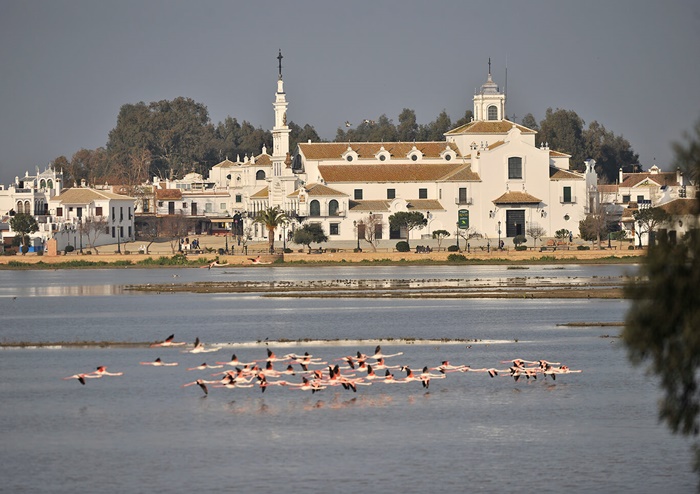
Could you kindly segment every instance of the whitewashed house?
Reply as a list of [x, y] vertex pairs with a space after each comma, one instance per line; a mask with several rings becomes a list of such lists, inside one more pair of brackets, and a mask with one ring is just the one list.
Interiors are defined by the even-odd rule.
[[117, 244], [117, 250], [121, 250], [121, 243], [128, 242], [134, 240], [134, 210], [135, 198], [117, 194], [107, 191], [82, 186], [66, 189], [49, 201], [49, 213], [54, 220], [56, 227], [52, 237], [56, 239], [58, 251], [64, 250], [67, 245], [71, 245], [77, 250], [84, 249], [92, 246], [97, 247], [110, 244]]

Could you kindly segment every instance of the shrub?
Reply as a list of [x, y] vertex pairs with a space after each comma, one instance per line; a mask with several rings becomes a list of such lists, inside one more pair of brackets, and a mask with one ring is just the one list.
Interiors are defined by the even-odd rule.
[[458, 252], [459, 250], [460, 249], [456, 246], [458, 245], [450, 245], [447, 247], [447, 251], [450, 252]]
[[293, 253], [293, 250], [289, 248], [285, 248], [284, 251], [284, 253], [291, 254], [289, 253]]
[[517, 245], [516, 247], [515, 245], [515, 250], [518, 251], [523, 251], [527, 250], [527, 247], [523, 245]]
[[517, 235], [513, 238], [513, 242], [516, 247], [516, 248], [527, 241], [526, 237], [523, 235]]
[[75, 250], [74, 246], [73, 246], [69, 244], [68, 246], [67, 244], [64, 250], [65, 253], [69, 253], [74, 251]]
[[410, 250], [410, 246], [408, 242], [406, 241], [398, 241], [396, 245], [396, 250], [399, 252], [409, 252]]
[[462, 254], [454, 254], [454, 253], [448, 255], [447, 260], [450, 262], [466, 262], [467, 260], [466, 256]]
[[590, 246], [584, 245], [579, 245], [578, 247], [577, 245], [577, 250], [590, 250]]

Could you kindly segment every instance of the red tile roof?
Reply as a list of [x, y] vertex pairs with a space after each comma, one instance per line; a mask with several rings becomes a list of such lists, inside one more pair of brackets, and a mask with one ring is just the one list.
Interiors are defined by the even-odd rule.
[[493, 201], [494, 204], [539, 204], [541, 200], [525, 192], [514, 192], [510, 191], [512, 192], [507, 192], [498, 198]]
[[[479, 176], [471, 171], [469, 165], [453, 163], [439, 164], [426, 164], [407, 163], [403, 164], [359, 165], [319, 165], [319, 172], [327, 183], [358, 182], [381, 182], [431, 182], [451, 180], [478, 180]], [[459, 179], [451, 178], [458, 173], [462, 177]]]

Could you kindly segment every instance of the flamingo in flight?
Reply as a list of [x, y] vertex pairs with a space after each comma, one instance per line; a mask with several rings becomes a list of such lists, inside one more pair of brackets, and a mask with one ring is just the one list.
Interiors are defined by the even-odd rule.
[[182, 346], [186, 344], [185, 342], [175, 342], [174, 339], [174, 334], [169, 335], [165, 340], [151, 344], [150, 347], [161, 347], [178, 346]]
[[140, 362], [141, 365], [160, 366], [176, 366], [179, 364], [176, 362], [163, 362], [160, 358], [160, 357], [155, 359], [155, 361], [151, 362]]

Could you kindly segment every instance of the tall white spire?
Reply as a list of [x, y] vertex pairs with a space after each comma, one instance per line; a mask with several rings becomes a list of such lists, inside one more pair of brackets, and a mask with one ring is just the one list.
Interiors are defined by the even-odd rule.
[[277, 91], [273, 105], [275, 113], [275, 124], [272, 130], [273, 140], [273, 151], [272, 155], [273, 167], [273, 174], [277, 175], [281, 174], [282, 167], [289, 151], [289, 138], [290, 130], [287, 124], [287, 104], [282, 75], [282, 55], [280, 49], [278, 57], [279, 67], [277, 86]]

